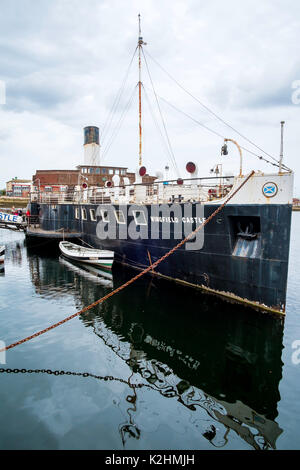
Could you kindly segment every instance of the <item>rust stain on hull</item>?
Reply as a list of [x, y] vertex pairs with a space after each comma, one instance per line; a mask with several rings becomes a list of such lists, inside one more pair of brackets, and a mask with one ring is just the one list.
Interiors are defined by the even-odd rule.
[[[243, 305], [251, 308], [262, 313], [274, 314], [278, 317], [279, 316], [285, 319], [285, 311], [279, 307], [270, 307], [255, 301], [252, 301], [245, 298], [240, 297], [232, 293], [223, 291], [219, 291], [208, 287], [203, 285], [194, 284], [187, 281], [182, 280], [178, 278], [173, 278], [155, 271], [151, 271], [151, 274], [173, 282], [199, 290], [203, 291], [207, 294], [216, 296], [221, 298], [229, 302]], [[136, 267], [123, 262], [120, 263], [131, 268], [138, 270], [143, 270], [143, 268]]]

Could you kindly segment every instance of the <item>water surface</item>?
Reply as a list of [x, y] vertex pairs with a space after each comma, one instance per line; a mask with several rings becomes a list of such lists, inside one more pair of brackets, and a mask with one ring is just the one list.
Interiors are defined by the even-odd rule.
[[[8, 351], [0, 375], [0, 404], [1, 418], [0, 449], [276, 449], [299, 449], [299, 421], [300, 367], [292, 344], [300, 338], [300, 242], [298, 234], [300, 229], [300, 213], [293, 213], [286, 320], [283, 321], [166, 281], [145, 277], [107, 301], [86, 313], [39, 337]], [[81, 309], [132, 277], [136, 273], [119, 267], [114, 270], [112, 280], [98, 277], [65, 260], [42, 243], [38, 250], [26, 246], [23, 234], [0, 230], [0, 244], [7, 245], [5, 270], [0, 273], [0, 340], [9, 344], [44, 328]]]

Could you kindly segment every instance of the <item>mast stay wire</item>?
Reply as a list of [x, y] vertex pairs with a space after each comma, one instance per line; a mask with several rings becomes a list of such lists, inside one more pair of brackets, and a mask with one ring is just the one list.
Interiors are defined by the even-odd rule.
[[[219, 116], [190, 92], [184, 87], [166, 70], [158, 63], [156, 59], [155, 60], [147, 50], [146, 53], [154, 63], [162, 69], [180, 88], [200, 104], [204, 109], [210, 113], [217, 119], [225, 125], [235, 132], [249, 143], [265, 154], [279, 164], [279, 160], [278, 160], [274, 157], [265, 151], [245, 136]], [[291, 171], [289, 168], [284, 165], [285, 169]]]
[[123, 123], [125, 117], [131, 105], [138, 85], [135, 85], [135, 86], [127, 103], [122, 113], [118, 122], [115, 127], [105, 148], [104, 149], [102, 156], [102, 161], [104, 160], [112, 145], [112, 144], [117, 136]]
[[168, 133], [166, 127], [165, 121], [163, 117], [161, 109], [157, 95], [154, 86], [153, 82], [148, 65], [144, 52], [143, 48], [142, 47], [142, 52], [143, 56], [146, 66], [147, 71], [151, 84], [152, 88], [158, 108], [164, 129], [169, 148], [172, 161], [174, 167], [178, 177], [180, 176], [175, 157], [171, 144]]
[[136, 46], [136, 47], [133, 54], [129, 64], [122, 82], [117, 94], [113, 103], [113, 105], [109, 113], [108, 114], [103, 127], [101, 135], [101, 140], [105, 142], [106, 137], [109, 132], [115, 112], [120, 102], [122, 94], [123, 94], [132, 64], [138, 48], [138, 46]]
[[[196, 119], [174, 105], [165, 99], [161, 97], [159, 97], [159, 98], [171, 107], [196, 123], [210, 132], [223, 139], [223, 141], [225, 137], [221, 134], [214, 130], [210, 128]], [[270, 161], [263, 157], [250, 150], [249, 149], [242, 146], [240, 146], [242, 150], [243, 150], [260, 159], [274, 166], [279, 168], [279, 164], [270, 162]], [[290, 169], [286, 167], [284, 168], [290, 171]]]
[[171, 154], [168, 146], [166, 142], [163, 134], [161, 130], [158, 122], [154, 112], [152, 108], [150, 100], [148, 94], [144, 85], [143, 86], [142, 84], [146, 99], [150, 112], [151, 116], [159, 135], [160, 135], [161, 139], [162, 145], [166, 153], [167, 159], [168, 161], [171, 157], [172, 160], [172, 156]]

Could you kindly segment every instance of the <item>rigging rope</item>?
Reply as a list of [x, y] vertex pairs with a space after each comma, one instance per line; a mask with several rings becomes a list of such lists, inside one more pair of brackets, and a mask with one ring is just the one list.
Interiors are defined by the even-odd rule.
[[[225, 136], [210, 128], [196, 119], [174, 105], [165, 99], [161, 97], [159, 97], [159, 98], [171, 107], [177, 111], [181, 113], [196, 123], [210, 132], [223, 139], [224, 141]], [[273, 163], [268, 160], [260, 155], [259, 155], [252, 151], [247, 148], [240, 146], [243, 150], [260, 159], [274, 166], [279, 168], [279, 163]], [[282, 168], [283, 168], [287, 171], [291, 171], [290, 169], [283, 164], [282, 163]]]
[[178, 177], [180, 176], [175, 157], [170, 141], [161, 109], [157, 95], [154, 86], [150, 72], [143, 48], [142, 47], [142, 51], [147, 71], [151, 84], [153, 92], [155, 97], [159, 112], [161, 118], [165, 133], [168, 144], [170, 151], [170, 153], [174, 167]]
[[105, 156], [106, 156], [119, 132], [125, 117], [132, 103], [137, 87], [137, 84], [134, 88], [132, 93], [121, 115], [119, 120], [112, 133], [109, 140], [104, 149], [102, 156], [102, 161], [104, 160]]
[[172, 156], [169, 148], [167, 144], [160, 128], [154, 112], [151, 106], [151, 103], [149, 97], [145, 88], [143, 84], [143, 88], [146, 98], [150, 112], [152, 118], [156, 128], [161, 138], [162, 143], [164, 148], [166, 152], [167, 157], [172, 159]]
[[115, 100], [111, 109], [108, 115], [102, 130], [101, 140], [104, 142], [109, 131], [112, 121], [114, 113], [116, 110], [118, 106], [126, 84], [129, 74], [138, 46], [136, 46], [136, 47], [130, 62], [119, 90], [116, 96]]
[[[146, 51], [146, 53], [154, 63], [164, 71], [177, 85], [178, 86], [186, 93], [190, 96], [196, 101], [207, 111], [211, 114], [217, 119], [225, 125], [235, 132], [249, 143], [265, 154], [272, 159], [278, 164], [279, 164], [279, 160], [274, 157], [265, 151], [245, 136], [219, 116], [207, 106], [191, 93], [184, 87], [167, 71], [157, 62], [157, 60], [152, 57], [148, 51]], [[284, 165], [286, 170], [291, 171], [289, 168]], [[264, 159], [263, 157], [260, 159]]]
[[170, 250], [160, 258], [138, 274], [125, 283], [103, 297], [94, 302], [88, 306], [58, 322], [34, 334], [0, 349], [0, 353], [13, 348], [47, 332], [86, 312], [92, 308], [102, 303], [124, 289], [149, 272], [154, 270], [159, 264], [171, 255], [188, 241], [193, 238], [196, 233], [204, 228], [227, 204], [241, 189], [256, 172], [252, 171], [232, 194], [228, 196], [226, 200], [199, 226]]

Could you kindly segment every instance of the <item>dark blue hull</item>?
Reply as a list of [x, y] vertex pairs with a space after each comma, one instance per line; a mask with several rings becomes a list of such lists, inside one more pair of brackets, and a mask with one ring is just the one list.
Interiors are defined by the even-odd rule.
[[[228, 205], [204, 227], [204, 243], [202, 249], [188, 250], [183, 246], [160, 264], [155, 270], [157, 274], [195, 286], [199, 286], [210, 292], [216, 292], [225, 297], [251, 304], [284, 312], [285, 308], [292, 206], [288, 205], [256, 204], [258, 205]], [[152, 239], [150, 214], [147, 221], [147, 239], [135, 239], [128, 237], [120, 236], [119, 230], [124, 228], [117, 224], [116, 236], [100, 240], [96, 230], [100, 219], [92, 220], [90, 210], [99, 207], [91, 204], [79, 206], [86, 209], [86, 220], [75, 219], [75, 204], [59, 204], [55, 206], [41, 204], [38, 208], [32, 203], [32, 215], [39, 210], [41, 228], [46, 231], [63, 229], [81, 233], [81, 239], [93, 247], [115, 251], [115, 260], [141, 270], [157, 260], [178, 243], [179, 239], [174, 239], [174, 224], [170, 218], [170, 239], [161, 239], [164, 228], [164, 222], [159, 223], [159, 239]], [[204, 205], [204, 215], [206, 219], [215, 211], [218, 205]], [[133, 217], [127, 216], [127, 227], [132, 221]], [[196, 214], [196, 202], [193, 206], [193, 214]], [[149, 213], [151, 206], [145, 206]], [[251, 233], [246, 230], [250, 225]], [[122, 206], [122, 211], [126, 210], [126, 206]]]

